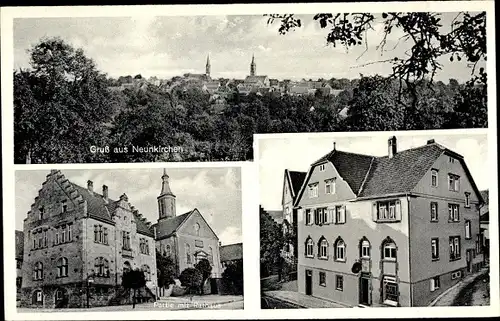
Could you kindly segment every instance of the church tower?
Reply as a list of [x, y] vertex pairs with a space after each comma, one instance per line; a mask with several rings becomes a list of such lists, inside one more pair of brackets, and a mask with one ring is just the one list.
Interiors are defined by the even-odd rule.
[[210, 77], [211, 69], [210, 60], [209, 55], [207, 55], [206, 70], [206, 74], [209, 78]]
[[176, 202], [176, 197], [172, 192], [169, 185], [169, 180], [168, 182], [169, 177], [164, 169], [162, 177], [162, 189], [160, 195], [157, 197], [159, 214], [159, 220], [165, 219], [172, 218], [176, 216], [176, 207], [175, 200]]
[[254, 57], [254, 55], [252, 55], [252, 61], [250, 67], [250, 76], [255, 76], [256, 74], [256, 65]]

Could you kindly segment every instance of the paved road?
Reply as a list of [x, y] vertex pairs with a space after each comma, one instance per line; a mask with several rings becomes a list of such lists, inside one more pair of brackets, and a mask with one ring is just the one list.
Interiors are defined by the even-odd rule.
[[[449, 289], [431, 304], [431, 306], [450, 306], [485, 305], [483, 301], [488, 300], [489, 305], [489, 282], [482, 282], [488, 274], [489, 270], [484, 267], [481, 271], [467, 276], [456, 285]], [[482, 295], [487, 293], [487, 297], [482, 299]], [[480, 294], [476, 292], [482, 292]]]

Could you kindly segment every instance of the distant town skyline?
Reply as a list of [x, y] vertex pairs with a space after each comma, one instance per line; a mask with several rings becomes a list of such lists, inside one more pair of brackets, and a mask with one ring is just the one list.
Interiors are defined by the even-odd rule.
[[[212, 78], [244, 79], [249, 74], [252, 55], [256, 55], [257, 75], [266, 75], [270, 78], [298, 80], [302, 79], [359, 78], [360, 74], [367, 75], [388, 75], [392, 69], [391, 63], [373, 63], [397, 56], [402, 56], [409, 47], [407, 43], [401, 42], [397, 47], [382, 56], [376, 48], [382, 37], [383, 24], [378, 22], [368, 34], [368, 47], [360, 46], [346, 50], [343, 46], [335, 47], [326, 45], [327, 30], [321, 29], [311, 15], [298, 15], [302, 20], [303, 26], [285, 35], [278, 34], [279, 22], [267, 26], [267, 17], [260, 15], [223, 15], [219, 16], [165, 16], [65, 18], [14, 18], [14, 69], [29, 68], [29, 49], [45, 37], [59, 37], [75, 47], [83, 49], [86, 55], [95, 61], [98, 69], [112, 77], [141, 75], [146, 78], [155, 77], [167, 79], [187, 73], [205, 73], [206, 55], [210, 55]], [[435, 79], [447, 83], [451, 77], [461, 82], [468, 81], [473, 70], [464, 62], [452, 62], [442, 59], [443, 69], [436, 74]], [[457, 13], [442, 13], [443, 26], [449, 25]], [[387, 48], [392, 48], [401, 35], [394, 31], [388, 39]]]

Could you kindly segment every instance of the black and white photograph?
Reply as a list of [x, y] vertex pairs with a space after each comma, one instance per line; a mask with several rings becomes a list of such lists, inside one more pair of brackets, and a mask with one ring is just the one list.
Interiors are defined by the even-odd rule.
[[251, 15], [212, 15], [178, 16], [143, 15], [120, 17], [83, 17], [19, 18], [13, 19], [14, 163], [23, 164], [182, 161], [240, 161], [253, 159], [253, 133], [325, 132], [385, 130], [415, 130], [449, 128], [486, 128], [488, 124], [486, 50], [488, 36], [486, 30], [487, 13], [483, 11], [458, 11], [454, 12], [386, 12], [294, 14], [267, 13]]
[[241, 178], [239, 167], [222, 168], [199, 168], [75, 170], [29, 170], [16, 172], [15, 244], [17, 273], [16, 277], [18, 312], [89, 311], [179, 310], [212, 309], [243, 309], [243, 264]]
[[260, 135], [258, 155], [260, 196], [260, 235], [262, 308], [292, 309], [297, 308], [403, 307], [490, 306], [489, 229], [488, 196], [491, 182], [488, 167], [489, 152], [486, 131], [455, 132], [429, 131], [425, 133], [372, 133], [354, 136], [297, 136], [269, 138]]

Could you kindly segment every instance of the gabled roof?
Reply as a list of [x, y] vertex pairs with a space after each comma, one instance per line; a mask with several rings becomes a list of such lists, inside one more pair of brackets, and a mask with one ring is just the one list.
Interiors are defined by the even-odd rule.
[[[95, 192], [91, 193], [88, 189], [73, 183], [71, 183], [74, 187], [87, 203], [87, 212], [89, 217], [97, 219], [106, 222], [110, 224], [115, 224], [111, 216], [115, 211], [117, 207], [118, 202], [111, 199], [106, 203], [102, 195]], [[133, 213], [136, 226], [137, 232], [145, 235], [153, 237], [153, 233], [147, 225], [145, 219], [144, 221], [135, 213]]]
[[16, 230], [15, 233], [15, 255], [16, 259], [23, 259], [24, 247], [24, 232], [22, 231]]
[[307, 173], [305, 172], [294, 171], [290, 171], [287, 169], [285, 169], [285, 173], [287, 176], [288, 181], [289, 179], [289, 185], [291, 189], [292, 196], [293, 200], [298, 194], [305, 178]]
[[[453, 156], [460, 161], [465, 171], [478, 198], [480, 203], [484, 202], [482, 197], [468, 169], [462, 156], [436, 143], [428, 143], [427, 145], [397, 152], [391, 159], [387, 156], [381, 157], [377, 157], [334, 150], [322, 157], [312, 164], [304, 181], [308, 180], [315, 166], [328, 161], [332, 163], [340, 175], [348, 184], [357, 198], [369, 198], [396, 194], [411, 193], [412, 191], [435, 162], [442, 154]], [[299, 201], [305, 189], [306, 181], [302, 186], [295, 204]]]
[[242, 260], [243, 258], [243, 244], [241, 243], [234, 243], [236, 244], [224, 245], [226, 246], [221, 246], [219, 250], [220, 252], [220, 258], [221, 262], [231, 261], [238, 260]]
[[248, 76], [245, 78], [245, 82], [248, 83], [264, 82], [267, 78], [268, 80], [268, 76], [262, 75], [263, 76], [256, 75], [258, 76]]
[[353, 153], [341, 151], [335, 149], [325, 155], [312, 164], [312, 167], [328, 161], [332, 163], [343, 180], [347, 182], [354, 194], [357, 194], [375, 157], [367, 155]]
[[181, 215], [176, 216], [172, 218], [165, 219], [159, 220], [159, 222], [153, 225], [152, 224], [152, 228], [156, 227], [156, 239], [166, 238], [166, 237], [170, 236], [176, 232], [182, 224], [196, 209], [190, 211]]

